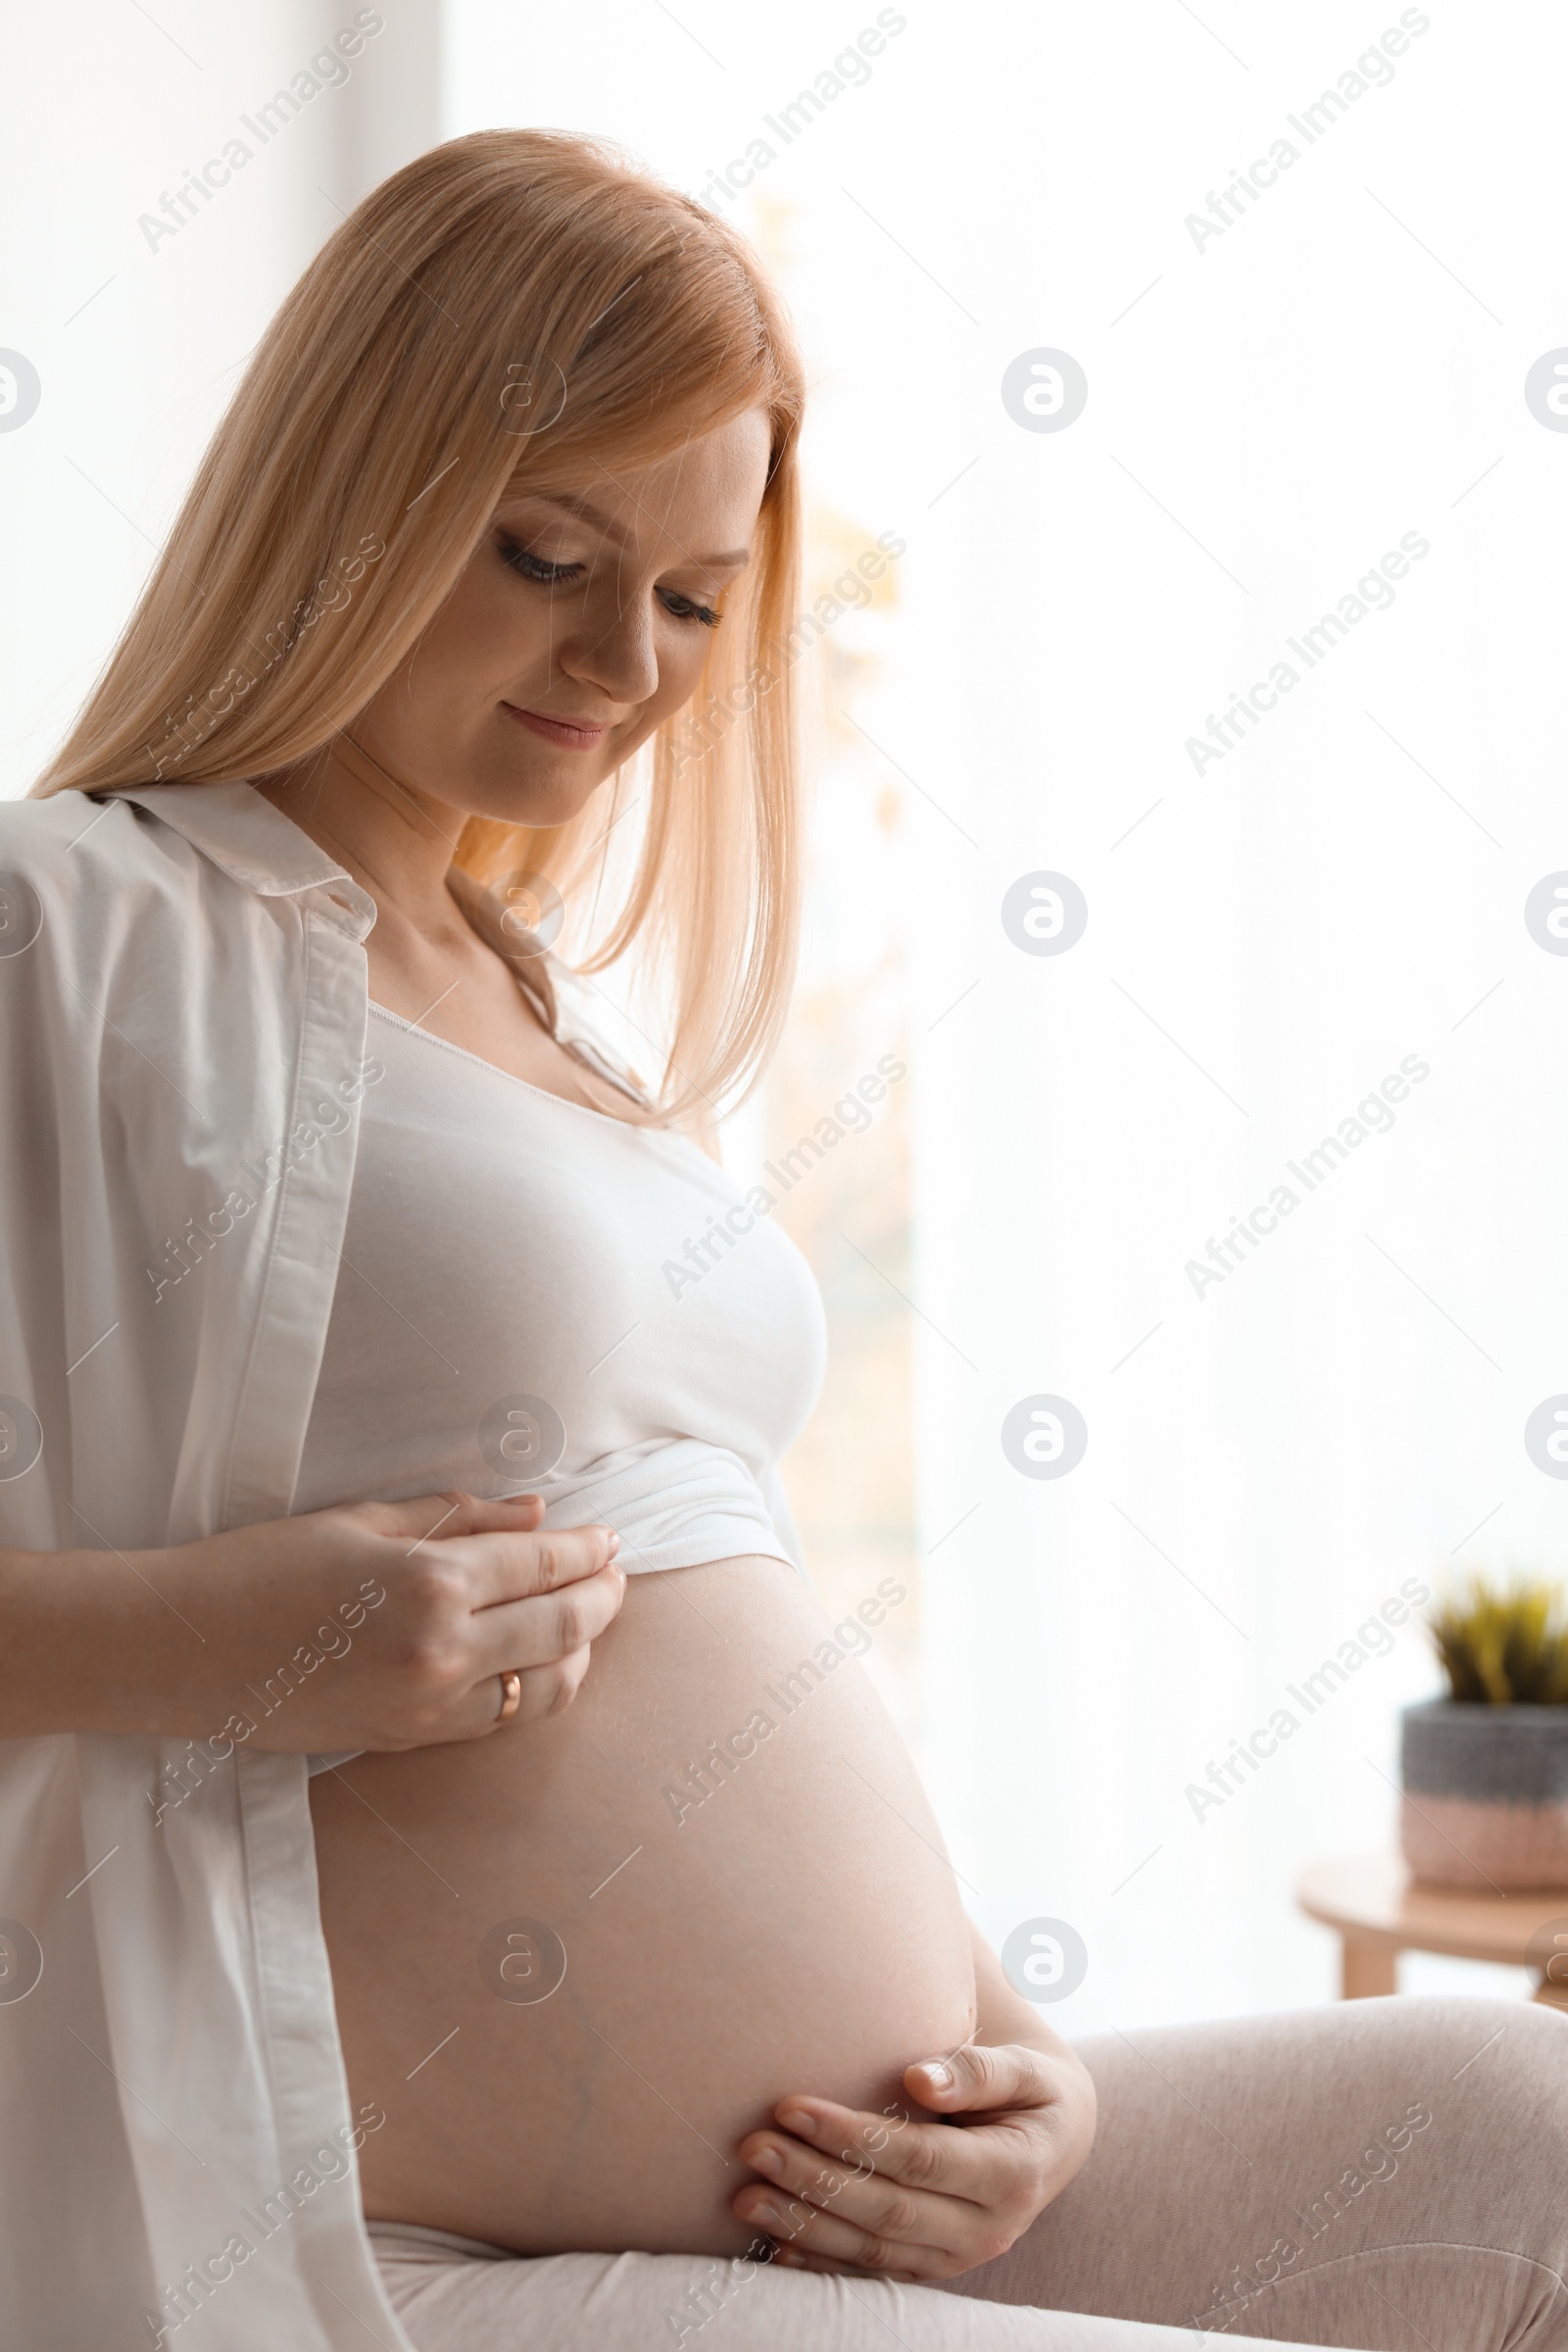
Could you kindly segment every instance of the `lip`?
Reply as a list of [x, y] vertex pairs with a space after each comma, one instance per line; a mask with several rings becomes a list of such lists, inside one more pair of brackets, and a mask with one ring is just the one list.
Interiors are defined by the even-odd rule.
[[610, 731], [609, 722], [595, 723], [575, 722], [520, 708], [503, 701], [502, 708], [517, 721], [546, 740], [569, 749], [586, 750], [596, 748]]

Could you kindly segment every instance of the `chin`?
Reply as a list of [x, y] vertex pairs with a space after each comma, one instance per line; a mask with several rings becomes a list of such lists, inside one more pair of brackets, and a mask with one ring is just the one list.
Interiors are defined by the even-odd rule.
[[462, 816], [518, 826], [545, 828], [564, 825], [577, 815], [613, 771], [608, 767], [589, 776], [549, 773], [554, 762], [547, 758], [524, 778], [514, 776], [505, 781], [487, 782], [455, 792], [449, 781], [441, 795]]

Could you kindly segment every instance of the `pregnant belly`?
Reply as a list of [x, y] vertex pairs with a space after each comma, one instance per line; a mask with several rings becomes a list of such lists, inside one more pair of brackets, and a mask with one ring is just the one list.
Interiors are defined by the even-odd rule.
[[739, 2252], [750, 2238], [728, 2202], [752, 2175], [733, 2151], [787, 2092], [812, 2092], [878, 2110], [898, 2100], [904, 2066], [960, 2043], [972, 2030], [974, 1989], [967, 1932], [940, 1837], [904, 1746], [859, 1667], [848, 1656], [827, 1670], [827, 1622], [806, 1586], [779, 1560], [752, 1557], [631, 1579], [623, 1607], [566, 1714], [469, 1743], [362, 1759], [311, 1783], [321, 1905], [351, 2092], [386, 2114], [360, 2156], [367, 2215], [457, 2231], [528, 2254], [574, 2249]]

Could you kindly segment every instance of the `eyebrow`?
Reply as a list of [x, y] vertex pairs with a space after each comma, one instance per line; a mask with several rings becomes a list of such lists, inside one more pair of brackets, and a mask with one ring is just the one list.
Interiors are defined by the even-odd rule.
[[[586, 499], [572, 494], [538, 491], [522, 494], [564, 509], [601, 530], [608, 536], [623, 544], [627, 536], [624, 527]], [[743, 566], [750, 563], [751, 549], [740, 549], [723, 553], [684, 559], [700, 567], [719, 568]]]

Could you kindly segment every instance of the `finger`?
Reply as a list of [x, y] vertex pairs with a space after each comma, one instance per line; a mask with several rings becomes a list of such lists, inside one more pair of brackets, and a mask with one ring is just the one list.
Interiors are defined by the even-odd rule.
[[518, 1713], [514, 1721], [536, 1721], [562, 1713], [572, 1702], [587, 1673], [591, 1658], [590, 1644], [584, 1644], [550, 1667], [532, 1669], [520, 1675], [521, 1691]]
[[437, 1736], [439, 1741], [477, 1740], [518, 1724], [533, 1723], [563, 1712], [575, 1696], [590, 1665], [591, 1650], [587, 1644], [549, 1665], [521, 1670], [518, 1711], [502, 1723], [505, 1694], [501, 1670], [476, 1683], [460, 1701], [455, 1702], [449, 1719]]
[[554, 1592], [599, 1572], [619, 1550], [619, 1537], [607, 1526], [592, 1526], [575, 1529], [510, 1533], [485, 1531], [453, 1544], [473, 1580], [472, 1606], [477, 1610]]
[[552, 1665], [599, 1638], [617, 1615], [625, 1592], [625, 1578], [613, 1563], [609, 1564], [556, 1592], [478, 1608], [467, 1621], [474, 1648], [473, 1677]]
[[988, 2046], [967, 2042], [945, 2058], [922, 2061], [906, 2070], [905, 2084], [922, 2105], [946, 2113], [967, 2112], [996, 2113], [1052, 2104], [1059, 2094], [1047, 2056], [1024, 2045]]
[[966, 2215], [960, 2201], [902, 2185], [873, 2171], [868, 2158], [846, 2141], [836, 2160], [779, 2132], [763, 2132], [749, 2136], [737, 2150], [744, 2161], [765, 2177], [765, 2183], [751, 2184], [754, 2204], [778, 2203], [784, 2198], [816, 2207], [866, 2234], [888, 2243], [952, 2246]]
[[[559, 1662], [554, 1679], [554, 1695], [547, 1700], [543, 1694], [551, 1688], [551, 1678], [548, 1670], [535, 1670], [534, 1677], [540, 1688], [539, 1707], [542, 1714], [560, 1714], [570, 1704], [586, 1676], [591, 1659], [591, 1645], [586, 1644]], [[524, 1699], [526, 1703], [528, 1678], [524, 1677]]]
[[422, 1543], [495, 1531], [513, 1533], [537, 1527], [544, 1515], [544, 1499], [536, 1494], [524, 1494], [483, 1501], [457, 1489], [394, 1502], [378, 1501], [357, 1507], [377, 1534], [406, 1539], [416, 1557]]
[[790, 2097], [774, 2108], [774, 2120], [782, 2132], [808, 2143], [822, 2156], [865, 2163], [885, 2180], [944, 2195], [981, 2201], [990, 2188], [997, 2166], [979, 2132], [955, 2132], [943, 2124], [927, 2123], [906, 2109], [891, 2117], [856, 2111], [823, 2100]]
[[921, 2283], [921, 2274], [894, 2270], [874, 2273], [858, 2265], [827, 2257], [796, 2244], [776, 2246], [770, 2260], [777, 2267], [815, 2272], [820, 2275], [867, 2278], [878, 2278], [900, 2283]]
[[732, 2208], [747, 2227], [763, 2230], [781, 2249], [775, 2257], [785, 2267], [850, 2267], [869, 2277], [916, 2278], [951, 2275], [957, 2265], [948, 2249], [884, 2239], [807, 2200], [786, 2197], [760, 2184], [737, 2193]]

